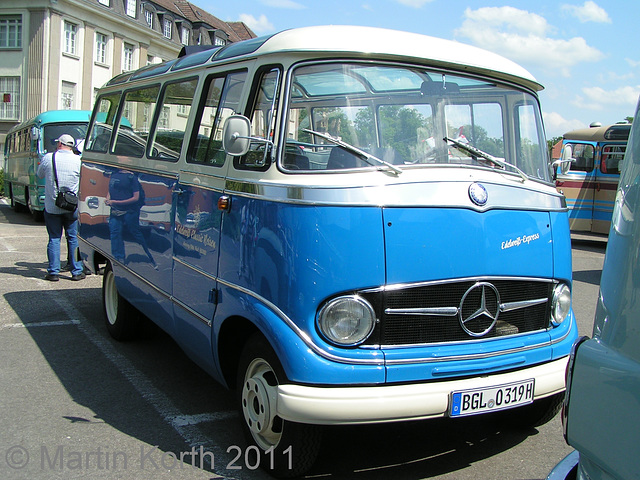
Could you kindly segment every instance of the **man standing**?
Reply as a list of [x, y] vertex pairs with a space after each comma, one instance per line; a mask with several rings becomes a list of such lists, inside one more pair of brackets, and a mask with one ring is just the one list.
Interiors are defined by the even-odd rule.
[[[60, 246], [63, 229], [66, 235], [69, 246], [72, 280], [76, 281], [84, 279], [85, 275], [82, 263], [77, 260], [76, 252], [78, 248], [77, 229], [78, 231], [77, 210], [70, 211], [59, 208], [55, 203], [58, 190], [65, 187], [77, 194], [79, 189], [79, 181], [81, 161], [79, 156], [73, 153], [75, 142], [71, 135], [63, 134], [57, 140], [57, 151], [46, 154], [37, 169], [37, 175], [45, 180], [45, 205], [44, 218], [49, 238], [47, 249], [48, 263], [47, 273], [45, 279], [51, 281], [58, 281], [60, 269]], [[55, 160], [55, 173], [57, 177], [57, 186], [54, 174], [54, 158]]]

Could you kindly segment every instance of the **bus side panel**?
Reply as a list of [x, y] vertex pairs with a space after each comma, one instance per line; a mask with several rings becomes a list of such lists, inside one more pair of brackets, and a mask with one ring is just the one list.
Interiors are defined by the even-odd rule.
[[[127, 171], [126, 175], [137, 176], [141, 199], [134, 210], [125, 214], [118, 214], [117, 209], [109, 207], [106, 203], [111, 181], [123, 172], [117, 168], [83, 161], [81, 169], [81, 181], [79, 215], [80, 220], [79, 235], [85, 241], [81, 243], [82, 248], [91, 248], [101, 253], [112, 263], [119, 292], [135, 306], [166, 330], [171, 330], [171, 308], [164, 305], [157, 311], [155, 302], [165, 303], [172, 293], [171, 279], [173, 264], [172, 230], [171, 225], [172, 189], [176, 179], [145, 173], [136, 173]], [[158, 222], [140, 221], [144, 212], [150, 204], [164, 210], [157, 214]], [[132, 286], [119, 284], [124, 276]], [[87, 253], [82, 258], [92, 258]]]
[[572, 267], [571, 242], [569, 222], [567, 212], [550, 212], [551, 227], [553, 238], [553, 277], [557, 279], [562, 279], [568, 282], [572, 281]]
[[[324, 207], [286, 204], [237, 196], [232, 197], [232, 208], [223, 218], [220, 252], [219, 276], [222, 281], [253, 292], [255, 296], [274, 305], [316, 343], [327, 349], [332, 349], [317, 332], [315, 322], [317, 312], [323, 300], [341, 293], [350, 293], [357, 289], [385, 285], [385, 273], [381, 210], [376, 207]], [[289, 328], [276, 316], [279, 325], [268, 328], [265, 334]], [[219, 322], [225, 318], [220, 309], [227, 299], [225, 294], [215, 316]], [[274, 346], [282, 341], [277, 337], [269, 338]], [[354, 350], [349, 350], [349, 355], [360, 355]]]
[[605, 174], [600, 171], [596, 172], [596, 181], [594, 197], [592, 231], [596, 233], [608, 234], [611, 222], [615, 200], [619, 179], [619, 175], [615, 174]]

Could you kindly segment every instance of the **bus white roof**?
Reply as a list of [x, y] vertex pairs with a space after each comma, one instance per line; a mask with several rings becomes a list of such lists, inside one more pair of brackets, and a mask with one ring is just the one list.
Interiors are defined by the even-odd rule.
[[426, 60], [428, 64], [464, 70], [475, 73], [488, 73], [499, 78], [521, 84], [537, 91], [543, 88], [527, 70], [514, 62], [494, 53], [472, 46], [453, 41], [412, 33], [372, 27], [334, 25], [306, 27], [282, 31], [274, 35], [264, 42], [254, 53], [263, 54], [298, 51], [342, 53], [370, 53], [377, 58], [387, 56], [396, 58], [401, 57]]

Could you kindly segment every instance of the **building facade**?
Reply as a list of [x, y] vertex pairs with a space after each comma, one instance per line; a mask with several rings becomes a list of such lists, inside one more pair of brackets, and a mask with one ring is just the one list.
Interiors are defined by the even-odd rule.
[[6, 133], [11, 127], [44, 111], [59, 109], [91, 109], [98, 89], [116, 74], [175, 58], [184, 45], [223, 45], [255, 37], [254, 33], [242, 22], [224, 22], [185, 0], [24, 0], [20, 2], [1, 2], [0, 8], [0, 157], [3, 156]]

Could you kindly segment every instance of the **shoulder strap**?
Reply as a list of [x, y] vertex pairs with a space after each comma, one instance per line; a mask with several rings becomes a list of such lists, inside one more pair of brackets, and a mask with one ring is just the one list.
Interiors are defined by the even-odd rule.
[[52, 166], [55, 182], [56, 186], [56, 190], [59, 190], [59, 186], [58, 181], [56, 169], [55, 158], [56, 151], [54, 151], [52, 155]]

